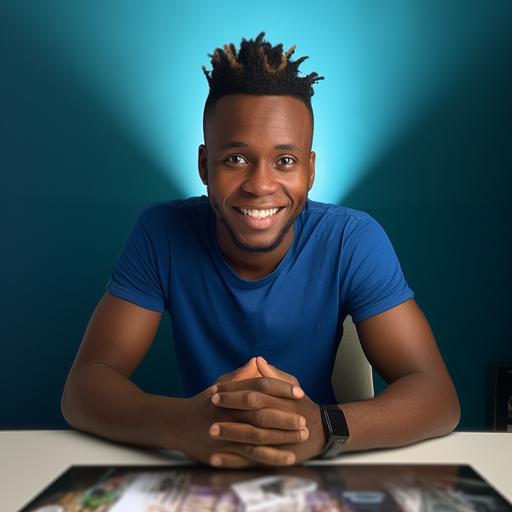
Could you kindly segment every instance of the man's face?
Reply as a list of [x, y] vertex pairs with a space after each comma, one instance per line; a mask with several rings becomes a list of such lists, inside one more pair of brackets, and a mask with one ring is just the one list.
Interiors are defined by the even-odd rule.
[[205, 145], [199, 146], [199, 170], [202, 181], [207, 186], [210, 203], [217, 217], [218, 235], [220, 240], [229, 238], [239, 250], [268, 252], [274, 250], [284, 242], [289, 244], [293, 238], [292, 224], [303, 208], [314, 179], [315, 154], [311, 150], [312, 119], [307, 108], [299, 99], [286, 96], [264, 96], [237, 94], [224, 96], [216, 103], [205, 124]]

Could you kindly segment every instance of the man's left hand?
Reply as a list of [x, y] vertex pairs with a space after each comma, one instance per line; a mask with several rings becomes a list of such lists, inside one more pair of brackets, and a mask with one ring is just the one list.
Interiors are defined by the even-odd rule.
[[[321, 453], [325, 442], [325, 437], [318, 405], [302, 392], [297, 378], [270, 365], [260, 356], [256, 360], [257, 367], [262, 377], [219, 382], [216, 383], [216, 393], [211, 397], [215, 406], [245, 411], [257, 418], [265, 417], [265, 428], [260, 428], [255, 422], [247, 423], [226, 422], [213, 424], [210, 428], [210, 435], [216, 439], [240, 443], [250, 446], [272, 446], [292, 451], [295, 455], [295, 463], [300, 463]], [[301, 441], [292, 443], [286, 443], [287, 431], [280, 428], [285, 414], [300, 415], [306, 419]], [[217, 453], [213, 459], [219, 462], [219, 466], [228, 467], [240, 465], [240, 456], [228, 453]], [[296, 387], [302, 396], [295, 399], [283, 398], [283, 381]]]

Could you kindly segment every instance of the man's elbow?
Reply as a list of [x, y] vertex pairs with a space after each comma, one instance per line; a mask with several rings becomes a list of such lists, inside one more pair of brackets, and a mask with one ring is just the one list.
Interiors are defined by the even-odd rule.
[[445, 435], [449, 434], [455, 430], [459, 423], [461, 415], [460, 407], [457, 406], [450, 410], [446, 417], [443, 427], [443, 430], [440, 435]]
[[460, 421], [461, 417], [461, 409], [459, 400], [457, 394], [455, 394], [454, 404], [452, 408], [452, 424], [450, 431], [453, 431], [458, 425]]
[[62, 415], [65, 420], [71, 427], [75, 428], [79, 428], [77, 424], [76, 413], [77, 400], [75, 398], [73, 394], [73, 387], [69, 377], [68, 377], [61, 396], [60, 406]]
[[460, 421], [461, 415], [461, 411], [459, 399], [454, 387], [452, 385], [452, 392], [448, 394], [448, 398], [445, 393], [441, 399], [445, 404], [445, 410], [443, 416], [444, 419], [443, 424], [443, 432], [439, 435], [446, 435], [450, 433], [455, 430], [458, 425]]
[[72, 426], [71, 416], [70, 411], [70, 401], [68, 388], [68, 384], [67, 382], [62, 393], [60, 403], [61, 413], [66, 422]]

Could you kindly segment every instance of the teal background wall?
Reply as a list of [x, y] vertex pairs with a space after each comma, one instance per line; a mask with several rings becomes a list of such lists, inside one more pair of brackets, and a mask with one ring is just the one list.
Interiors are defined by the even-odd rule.
[[[512, 4], [507, 1], [385, 1], [260, 2], [243, 6], [224, 1], [215, 2], [35, 1], [4, 0], [0, 5], [0, 169], [0, 229], [2, 248], [0, 255], [0, 387], [2, 394], [0, 428], [64, 428], [59, 403], [64, 381], [84, 331], [138, 210], [146, 203], [204, 193], [196, 171], [197, 145], [202, 142], [201, 114], [208, 87], [200, 66], [209, 64], [207, 53], [224, 43], [254, 37], [263, 29], [272, 43], [297, 44], [296, 56], [309, 55], [302, 72], [316, 71], [327, 78], [317, 85], [313, 102], [316, 118], [314, 148], [317, 152], [317, 180], [311, 198], [367, 210], [383, 224], [395, 246], [407, 278], [429, 320], [459, 392], [463, 410], [460, 430], [488, 428], [491, 363], [512, 362], [510, 286], [512, 131]], [[146, 391], [173, 394], [179, 392], [169, 321], [166, 317], [151, 350], [133, 377]]]

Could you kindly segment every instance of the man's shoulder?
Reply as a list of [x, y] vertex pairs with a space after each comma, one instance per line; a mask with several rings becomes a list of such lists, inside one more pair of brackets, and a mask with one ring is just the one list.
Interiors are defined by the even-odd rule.
[[322, 224], [327, 225], [331, 225], [337, 228], [348, 226], [355, 227], [362, 226], [369, 223], [375, 222], [371, 215], [366, 212], [344, 206], [316, 201], [308, 199], [307, 206], [304, 210], [304, 217], [306, 222], [310, 221], [316, 225]]
[[139, 216], [145, 224], [152, 224], [164, 221], [168, 225], [170, 221], [189, 218], [188, 219], [193, 220], [196, 218], [206, 218], [210, 207], [208, 199], [205, 195], [183, 199], [177, 199], [166, 201], [153, 202], [139, 210]]
[[209, 202], [207, 196], [196, 196], [183, 199], [175, 199], [167, 201], [159, 201], [150, 203], [143, 207], [139, 212], [145, 216], [149, 216], [161, 214], [180, 214], [180, 212], [207, 209], [209, 206]]

